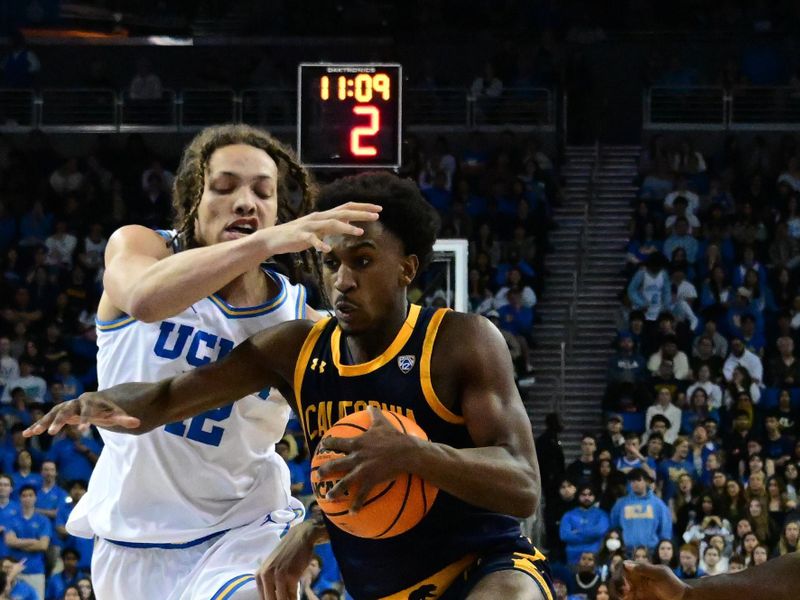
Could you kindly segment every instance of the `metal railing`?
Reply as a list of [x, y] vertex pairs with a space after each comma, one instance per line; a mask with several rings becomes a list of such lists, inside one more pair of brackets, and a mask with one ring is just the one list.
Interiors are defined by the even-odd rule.
[[584, 204], [581, 225], [578, 236], [576, 267], [572, 275], [572, 297], [566, 309], [567, 320], [566, 329], [566, 340], [561, 343], [561, 354], [559, 390], [559, 412], [566, 399], [566, 356], [572, 352], [578, 331], [578, 323], [577, 314], [581, 281], [587, 268], [589, 219], [593, 201], [597, 191], [597, 181], [600, 165], [600, 143], [596, 140], [594, 149], [592, 165], [589, 178], [586, 200]]
[[800, 89], [792, 87], [754, 86], [739, 86], [729, 89], [708, 86], [672, 87], [655, 86], [645, 91], [643, 98], [643, 125], [644, 129], [705, 130], [774, 130], [795, 129], [800, 127]]
[[[237, 90], [227, 89], [202, 89], [164, 90], [160, 98], [146, 100], [132, 99], [125, 90], [74, 88], [48, 88], [37, 91], [0, 88], [0, 131], [22, 131], [38, 128], [51, 131], [92, 132], [115, 131], [168, 131], [195, 130], [214, 123], [241, 122], [268, 127], [277, 131], [294, 129], [297, 118], [297, 92], [295, 88], [278, 87]], [[507, 88], [500, 97], [491, 99], [475, 99], [463, 88], [410, 89], [405, 90], [403, 109], [405, 125], [412, 130], [466, 130], [476, 128], [487, 130], [512, 126], [532, 131], [555, 132], [556, 109], [553, 91], [542, 88]]]
[[555, 127], [555, 108], [551, 91], [543, 88], [510, 88], [504, 90], [503, 94], [496, 98], [471, 98], [473, 109], [473, 124], [480, 127], [491, 126], [502, 126], [506, 124], [519, 124], [524, 123], [529, 125]]

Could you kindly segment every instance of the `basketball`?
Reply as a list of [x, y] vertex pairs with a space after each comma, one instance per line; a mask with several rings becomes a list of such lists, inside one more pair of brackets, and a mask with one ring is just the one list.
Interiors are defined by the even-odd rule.
[[[318, 449], [311, 462], [311, 482], [317, 502], [330, 521], [341, 529], [357, 537], [379, 539], [394, 537], [409, 530], [419, 523], [429, 510], [439, 490], [415, 475], [404, 473], [391, 480], [383, 482], [370, 491], [361, 509], [355, 514], [350, 513], [351, 502], [357, 490], [351, 489], [344, 496], [332, 501], [324, 497], [340, 479], [335, 473], [322, 481], [317, 474], [319, 467], [327, 461], [344, 456], [337, 452], [322, 451]], [[324, 437], [350, 438], [359, 436], [371, 426], [371, 418], [368, 411], [359, 411], [341, 419], [325, 433]], [[418, 425], [406, 417], [385, 410], [381, 413], [398, 431], [427, 440], [428, 436]]]

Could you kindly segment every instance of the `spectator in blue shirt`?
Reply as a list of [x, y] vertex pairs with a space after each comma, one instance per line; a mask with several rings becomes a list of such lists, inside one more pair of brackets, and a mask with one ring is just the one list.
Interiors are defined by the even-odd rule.
[[43, 598], [45, 590], [45, 556], [52, 533], [52, 526], [48, 518], [36, 513], [35, 509], [36, 499], [36, 490], [33, 486], [24, 485], [19, 492], [22, 510], [20, 515], [7, 526], [5, 536], [5, 543], [10, 549], [10, 557], [26, 561], [24, 574], [20, 575], [20, 579], [31, 585], [37, 592], [39, 598]]
[[316, 554], [314, 554], [300, 579], [301, 600], [313, 600], [325, 590], [334, 587], [334, 583], [325, 579], [321, 576], [322, 570], [322, 559]]
[[707, 574], [699, 567], [699, 552], [698, 547], [694, 544], [684, 544], [680, 549], [679, 559], [680, 565], [675, 569], [675, 573], [678, 578], [683, 580], [703, 577]]
[[37, 496], [37, 512], [46, 516], [51, 519], [55, 519], [58, 508], [67, 497], [67, 493], [63, 488], [58, 485], [58, 473], [56, 464], [52, 460], [47, 460], [42, 463], [40, 474], [41, 482]]
[[600, 549], [601, 542], [609, 528], [609, 519], [607, 513], [601, 508], [594, 506], [596, 497], [592, 486], [584, 485], [579, 488], [579, 507], [571, 510], [564, 514], [560, 523], [560, 538], [566, 545], [567, 562], [571, 565], [576, 565], [584, 552], [597, 553]]
[[9, 555], [9, 551], [4, 540], [5, 532], [9, 524], [15, 520], [21, 513], [21, 507], [17, 501], [10, 499], [13, 492], [13, 483], [11, 477], [4, 474], [0, 474], [0, 557]]
[[38, 491], [42, 484], [42, 476], [32, 471], [33, 462], [30, 452], [26, 450], [21, 450], [18, 455], [15, 464], [15, 470], [12, 474], [13, 487], [17, 492], [12, 496], [15, 500], [19, 500], [18, 492], [22, 490], [24, 486], [30, 486]]
[[689, 458], [690, 446], [688, 439], [683, 436], [679, 436], [675, 441], [673, 448], [673, 455], [669, 458], [663, 460], [659, 466], [659, 472], [658, 477], [662, 492], [662, 498], [667, 501], [675, 496], [677, 489], [677, 483], [680, 475], [687, 474], [695, 481], [698, 477], [693, 460]]
[[777, 467], [781, 468], [787, 463], [791, 461], [794, 450], [794, 441], [782, 433], [778, 414], [775, 412], [771, 412], [765, 417], [764, 426], [766, 431], [766, 435], [764, 439], [764, 454], [768, 459], [772, 459]]
[[68, 360], [63, 360], [58, 363], [57, 372], [54, 377], [54, 381], [61, 383], [63, 386], [63, 397], [65, 401], [74, 399], [80, 396], [84, 391], [84, 385], [72, 372], [72, 363]]
[[678, 217], [675, 221], [673, 234], [666, 238], [663, 247], [664, 256], [671, 257], [675, 249], [679, 247], [685, 249], [687, 261], [693, 266], [697, 259], [698, 244], [696, 239], [689, 233], [689, 223], [686, 217]]
[[84, 480], [88, 481], [101, 451], [101, 445], [92, 438], [82, 436], [77, 426], [69, 425], [64, 428], [65, 437], [53, 443], [50, 453], [50, 459], [55, 462], [62, 478], [69, 481], [78, 480]]
[[509, 289], [506, 298], [509, 303], [501, 307], [498, 311], [500, 318], [500, 327], [505, 330], [515, 335], [527, 339], [531, 334], [533, 325], [534, 311], [532, 307], [523, 306], [522, 302], [521, 291], [517, 289]]
[[90, 539], [76, 537], [69, 535], [66, 529], [66, 524], [71, 513], [77, 503], [85, 494], [87, 490], [87, 482], [84, 480], [75, 480], [70, 483], [69, 488], [69, 495], [59, 507], [56, 515], [55, 526], [55, 533], [59, 539], [59, 543], [63, 545], [64, 549], [75, 549], [79, 556], [78, 568], [87, 571], [91, 569], [91, 560], [94, 541]]
[[660, 539], [672, 539], [672, 518], [668, 507], [661, 499], [654, 495], [650, 487], [651, 480], [643, 469], [633, 469], [627, 477], [631, 490], [629, 494], [619, 499], [615, 504], [611, 513], [611, 527], [620, 528], [628, 551], [632, 551], [636, 546], [643, 546], [652, 552], [657, 546]]
[[77, 567], [81, 556], [75, 549], [65, 549], [61, 555], [63, 563], [63, 569], [61, 572], [52, 574], [48, 581], [45, 597], [45, 600], [61, 600], [64, 596], [66, 589], [71, 586], [76, 586], [79, 580], [87, 576], [87, 573]]

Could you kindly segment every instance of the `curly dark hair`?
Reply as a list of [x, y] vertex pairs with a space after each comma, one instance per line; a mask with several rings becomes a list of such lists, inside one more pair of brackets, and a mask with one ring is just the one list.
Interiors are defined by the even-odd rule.
[[[198, 247], [195, 231], [195, 220], [205, 184], [205, 176], [209, 161], [214, 151], [222, 147], [235, 144], [244, 144], [263, 150], [274, 160], [278, 168], [278, 223], [285, 223], [314, 211], [317, 188], [311, 175], [299, 162], [291, 149], [263, 130], [243, 124], [225, 124], [206, 128], [196, 135], [184, 150], [174, 181], [172, 202], [175, 215], [173, 224], [186, 248]], [[302, 280], [305, 273], [312, 273], [317, 281], [321, 282], [321, 270], [315, 252], [307, 250], [296, 255], [275, 257], [274, 260], [284, 267], [295, 282]], [[294, 180], [302, 192], [302, 202], [295, 208], [290, 204], [289, 180]]]
[[318, 210], [328, 210], [350, 201], [372, 203], [383, 207], [379, 222], [401, 240], [406, 254], [416, 255], [419, 261], [421, 271], [427, 266], [433, 255], [433, 247], [440, 225], [440, 218], [431, 205], [424, 199], [415, 183], [408, 179], [401, 178], [389, 172], [378, 171], [363, 173], [339, 179], [321, 189], [317, 200]]

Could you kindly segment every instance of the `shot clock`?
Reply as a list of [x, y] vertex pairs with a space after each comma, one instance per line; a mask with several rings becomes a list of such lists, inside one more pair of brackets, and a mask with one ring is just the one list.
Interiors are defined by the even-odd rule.
[[317, 168], [396, 168], [400, 166], [402, 95], [402, 67], [398, 64], [353, 64], [301, 63], [298, 69], [298, 131], [297, 147], [300, 160], [305, 166]]

